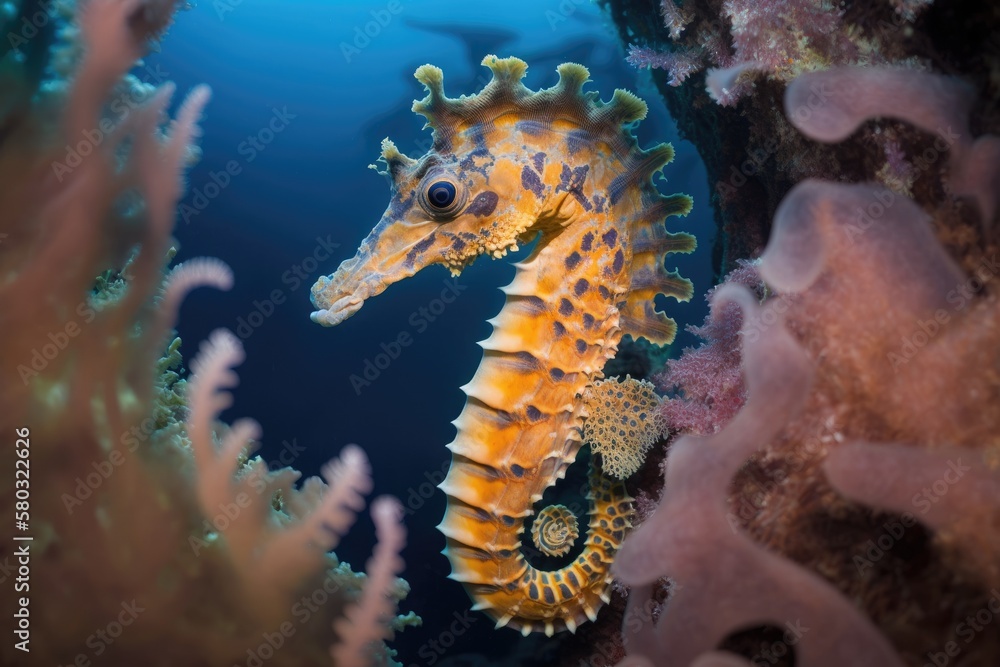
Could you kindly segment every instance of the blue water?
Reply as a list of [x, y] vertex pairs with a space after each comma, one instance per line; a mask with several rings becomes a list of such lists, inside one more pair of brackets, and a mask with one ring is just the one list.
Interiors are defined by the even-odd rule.
[[[203, 158], [192, 170], [176, 232], [182, 259], [202, 255], [218, 256], [234, 268], [237, 286], [229, 294], [198, 290], [184, 305], [179, 329], [188, 359], [211, 330], [223, 326], [239, 333], [248, 352], [234, 406], [223, 415], [227, 421], [251, 415], [263, 425], [265, 459], [288, 462], [309, 476], [348, 442], [361, 444], [372, 459], [376, 492], [397, 495], [409, 508], [405, 576], [413, 588], [402, 609], [422, 615], [425, 626], [402, 633], [395, 644], [405, 665], [429, 665], [467, 653], [501, 656], [513, 650], [520, 637], [510, 630], [498, 631], [481, 615], [446, 648], [436, 643], [470, 604], [460, 585], [445, 578], [449, 571], [442, 536], [434, 529], [444, 510], [444, 496], [432, 488], [447, 467], [452, 425], [465, 400], [458, 387], [470, 379], [482, 355], [475, 343], [490, 334], [486, 321], [503, 305], [499, 287], [514, 275], [508, 261], [480, 260], [459, 278], [457, 299], [431, 320], [419, 308], [434, 308], [449, 275], [437, 266], [389, 289], [339, 328], [326, 329], [309, 322], [311, 282], [350, 256], [383, 212], [389, 198], [386, 182], [366, 166], [377, 158], [380, 139], [389, 135], [403, 151], [418, 156], [430, 137], [409, 105], [424, 94], [411, 72], [428, 61], [443, 68], [449, 95], [475, 92], [485, 81], [479, 62], [485, 54], [516, 55], [530, 63], [526, 84], [534, 89], [555, 83], [555, 66], [567, 60], [586, 64], [604, 100], [617, 87], [631, 88], [650, 103], [650, 115], [636, 130], [642, 145], [671, 140], [679, 156], [667, 169], [664, 192], [687, 192], [695, 197], [695, 212], [685, 220], [672, 219], [671, 227], [696, 233], [701, 247], [695, 255], [675, 258], [681, 273], [695, 281], [696, 296], [690, 304], [670, 304], [670, 312], [682, 325], [700, 322], [706, 311], [701, 296], [711, 283], [709, 253], [713, 240], [704, 170], [690, 143], [680, 141], [658, 95], [624, 61], [624, 53], [608, 20], [590, 2], [515, 0], [488, 4], [439, 0], [418, 2], [261, 2], [218, 0], [179, 14], [162, 47], [137, 74], [155, 83], [158, 77], [176, 81], [181, 93], [204, 81], [215, 91], [204, 122]], [[403, 332], [413, 340], [369, 387], [352, 384], [351, 379]], [[375, 536], [365, 515], [336, 552], [362, 570]], [[367, 44], [356, 33], [378, 17], [383, 21]], [[680, 346], [695, 342], [684, 333]]]

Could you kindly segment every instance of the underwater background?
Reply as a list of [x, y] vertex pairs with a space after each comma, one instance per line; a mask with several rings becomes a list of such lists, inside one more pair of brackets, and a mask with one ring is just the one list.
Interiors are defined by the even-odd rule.
[[[0, 435], [0, 507], [14, 519], [0, 540], [3, 627], [0, 664], [53, 665], [481, 665], [540, 667], [792, 667], [991, 667], [1000, 663], [1000, 98], [1000, 5], [969, 0], [615, 0], [488, 4], [391, 0], [373, 3], [134, 0], [9, 0], [0, 7]], [[418, 158], [432, 145], [425, 119], [475, 198], [456, 218], [427, 199], [439, 184], [395, 148]], [[497, 262], [482, 258], [455, 279], [438, 266], [393, 285], [345, 323], [357, 305], [425, 259], [460, 265], [465, 251], [501, 255], [509, 242], [522, 247]], [[543, 230], [538, 261], [520, 271], [484, 355], [481, 348], [518, 260], [532, 252], [523, 229]], [[679, 335], [664, 349], [617, 338], [622, 332], [670, 342], [673, 325], [655, 316], [651, 300], [677, 321]], [[592, 502], [586, 541], [559, 552], [575, 535], [585, 493]], [[517, 210], [495, 208], [504, 187], [519, 194]], [[516, 516], [547, 532], [531, 545]], [[380, 150], [394, 189], [370, 169]], [[544, 205], [570, 208], [556, 229]]]
[[[403, 576], [412, 588], [402, 607], [423, 617], [423, 626], [407, 628], [393, 642], [404, 665], [468, 653], [503, 657], [519, 642], [537, 643], [468, 610], [469, 598], [459, 583], [446, 579], [451, 567], [441, 552], [445, 539], [435, 528], [444, 513], [444, 495], [435, 488], [448, 469], [454, 420], [466, 400], [459, 387], [470, 380], [483, 355], [476, 342], [487, 337], [504, 298], [498, 288], [514, 278], [511, 263], [527, 255], [530, 247], [500, 260], [481, 258], [454, 280], [443, 267], [433, 267], [391, 287], [341, 327], [321, 328], [310, 321], [309, 287], [349, 257], [382, 214], [389, 199], [388, 183], [371, 169], [383, 137], [390, 137], [404, 153], [417, 157], [430, 146], [430, 133], [409, 106], [424, 93], [412, 72], [426, 62], [442, 67], [450, 96], [474, 93], [490, 80], [490, 71], [479, 64], [485, 54], [516, 55], [530, 64], [524, 84], [533, 90], [554, 84], [556, 66], [566, 61], [586, 64], [593, 80], [587, 87], [608, 100], [615, 88], [627, 88], [647, 101], [650, 113], [634, 130], [643, 148], [669, 140], [678, 153], [664, 171], [663, 193], [684, 192], [695, 198], [692, 213], [669, 224], [698, 236], [697, 252], [669, 257], [680, 273], [694, 282], [696, 297], [685, 303], [670, 302], [668, 311], [682, 327], [674, 346], [678, 350], [698, 340], [682, 328], [703, 319], [708, 307], [700, 295], [712, 284], [710, 253], [714, 238], [704, 169], [692, 145], [681, 139], [647, 75], [626, 64], [624, 49], [605, 13], [590, 2], [523, 1], [483, 4], [450, 1], [399, 2], [399, 14], [389, 13], [384, 4], [360, 2], [253, 3], [245, 1], [229, 10], [205, 2], [178, 14], [159, 52], [145, 59], [149, 68], [176, 82], [181, 92], [203, 81], [214, 90], [202, 124], [202, 159], [190, 171], [175, 230], [180, 246], [177, 261], [203, 255], [219, 257], [233, 268], [236, 283], [229, 293], [195, 290], [183, 304], [178, 329], [185, 351], [220, 326], [238, 333], [247, 351], [233, 408], [223, 414], [223, 421], [253, 414], [263, 427], [261, 457], [311, 475], [346, 443], [360, 443], [373, 461], [374, 494], [393, 494], [404, 502], [408, 535]], [[374, 540], [371, 522], [363, 516], [336, 551], [343, 560], [361, 566]], [[404, 332], [413, 339], [373, 381], [365, 378], [366, 367]], [[473, 621], [444, 654], [429, 647], [459, 615]], [[363, 49], [355, 47], [358, 31], [374, 20], [372, 11], [391, 17]], [[258, 151], [251, 142], [276, 116], [288, 114], [287, 125]], [[240, 172], [213, 197], [212, 174], [224, 173], [229, 161], [237, 161]], [[443, 289], [458, 296], [450, 305], [438, 300]]]

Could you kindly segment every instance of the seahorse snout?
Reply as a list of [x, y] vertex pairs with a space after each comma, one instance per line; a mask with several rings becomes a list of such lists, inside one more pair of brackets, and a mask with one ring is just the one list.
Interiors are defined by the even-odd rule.
[[311, 301], [317, 309], [310, 314], [311, 321], [324, 326], [336, 326], [354, 315], [362, 306], [365, 300], [382, 292], [385, 288], [385, 284], [378, 273], [368, 270], [366, 258], [360, 253], [353, 258], [344, 261], [331, 276], [321, 276], [311, 288]]

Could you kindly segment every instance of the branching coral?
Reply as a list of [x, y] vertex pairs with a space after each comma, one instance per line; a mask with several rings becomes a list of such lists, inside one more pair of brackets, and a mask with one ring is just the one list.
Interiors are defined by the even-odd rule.
[[342, 641], [331, 650], [336, 665], [343, 667], [365, 667], [372, 663], [372, 649], [378, 651], [379, 641], [392, 636], [392, 621], [396, 606], [393, 596], [397, 576], [403, 571], [404, 564], [399, 555], [405, 543], [405, 531], [402, 526], [402, 507], [397, 500], [390, 497], [380, 497], [373, 502], [372, 513], [376, 526], [378, 545], [367, 565], [367, 581], [360, 601], [349, 607], [344, 617], [336, 621], [334, 626]]
[[[733, 104], [751, 88], [738, 80], [743, 71], [762, 71], [787, 81], [797, 73], [823, 64], [859, 62], [859, 47], [851, 41], [841, 24], [843, 10], [825, 0], [762, 1], [754, 0], [724, 0], [713, 21], [698, 21], [692, 38], [679, 42], [685, 27], [694, 20], [691, 12], [679, 9], [669, 0], [664, 0], [661, 13], [673, 44], [670, 50], [660, 51], [653, 48], [630, 45], [628, 61], [636, 67], [662, 68], [670, 73], [669, 86], [679, 86], [691, 75], [707, 65], [717, 69], [718, 77], [709, 70], [708, 91], [717, 103], [728, 106]], [[728, 35], [731, 49], [723, 45]]]
[[[688, 330], [706, 341], [696, 349], [687, 348], [681, 358], [668, 361], [664, 372], [655, 378], [663, 390], [678, 394], [664, 400], [661, 409], [664, 422], [671, 430], [701, 434], [716, 432], [734, 416], [746, 400], [746, 390], [742, 375], [740, 352], [740, 319], [735, 314], [737, 308], [735, 304], [720, 306], [734, 311], [721, 317], [708, 316], [701, 327], [688, 326]], [[749, 288], [762, 297], [765, 289], [754, 264], [744, 261], [740, 267], [729, 274], [722, 284], [740, 285]], [[719, 287], [715, 287], [708, 291], [706, 298], [710, 302]], [[751, 322], [755, 330], [761, 326], [761, 322]]]
[[[603, 0], [623, 42], [652, 56], [658, 53], [683, 61], [688, 78], [678, 85], [676, 78], [656, 68], [649, 73], [677, 124], [679, 135], [695, 145], [705, 165], [718, 232], [712, 257], [715, 274], [721, 276], [736, 268], [736, 261], [757, 256], [765, 245], [778, 204], [796, 182], [809, 178], [848, 182], [879, 181], [894, 191], [911, 197], [930, 212], [944, 201], [939, 175], [946, 161], [933, 145], [936, 139], [888, 117], [866, 122], [846, 140], [833, 145], [808, 141], [781, 112], [781, 99], [787, 84], [801, 73], [845, 65], [894, 67], [915, 71], [935, 71], [958, 75], [977, 92], [971, 125], [980, 133], [1000, 134], [1000, 62], [995, 37], [1000, 31], [1000, 5], [963, 0], [948, 3], [894, 2], [832, 4], [838, 29], [818, 38], [800, 38], [805, 21], [786, 31], [781, 22], [766, 26], [757, 37], [764, 47], [786, 45], [792, 59], [774, 70], [762, 70], [733, 52], [737, 36], [723, 8], [742, 6], [747, 12], [793, 12], [797, 8], [820, 7], [820, 3], [782, 2], [724, 3], [719, 0], [675, 0], [688, 21], [680, 35], [662, 22], [660, 0]], [[952, 238], [943, 240], [968, 247], [980, 241], [976, 230], [952, 226]], [[719, 72], [689, 72], [691, 56]], [[707, 91], [709, 85], [718, 97], [735, 102], [734, 106], [720, 106]]]
[[[174, 10], [170, 1], [91, 0], [79, 16], [83, 50], [68, 41], [52, 46], [53, 34], [67, 40], [78, 33], [66, 26], [37, 37], [26, 60], [6, 59], [0, 83], [3, 89], [0, 205], [6, 213], [0, 221], [0, 364], [8, 372], [0, 382], [0, 428], [23, 439], [24, 483], [0, 488], [0, 507], [23, 512], [25, 542], [19, 543], [30, 586], [22, 590], [30, 610], [30, 636], [19, 650], [6, 641], [0, 649], [3, 664], [84, 664], [99, 655], [106, 664], [233, 664], [269, 654], [272, 665], [329, 664], [333, 621], [361, 596], [354, 628], [371, 640], [415, 619], [386, 617], [407, 589], [399, 580], [400, 516], [380, 510], [380, 563], [391, 563], [371, 588], [327, 551], [351, 523], [369, 481], [365, 459], [357, 448], [345, 448], [339, 463], [323, 469], [332, 488], [315, 478], [294, 489], [295, 471], [269, 471], [259, 458], [239, 466], [259, 429], [245, 420], [226, 432], [217, 453], [214, 419], [227, 404], [241, 350], [233, 336], [218, 332], [202, 350], [190, 385], [178, 375], [180, 340], [168, 338], [184, 294], [202, 284], [228, 289], [233, 276], [218, 260], [192, 260], [174, 270], [164, 283], [163, 267], [173, 253], [170, 241], [175, 206], [183, 188], [181, 177], [209, 90], [196, 87], [165, 131], [159, 125], [173, 89], [168, 84], [145, 96], [142, 106], [115, 120], [105, 116], [106, 104], [147, 41], [160, 33]], [[59, 81], [41, 82], [47, 57], [59, 73], [63, 54], [83, 51], [83, 58], [68, 90]], [[0, 545], [0, 560], [5, 568], [16, 562], [9, 540]], [[14, 448], [3, 447], [0, 460], [5, 469], [14, 470]], [[379, 663], [391, 662], [383, 647], [373, 657]], [[102, 634], [114, 624], [113, 642]]]
[[[667, 454], [664, 502], [626, 542], [615, 568], [620, 579], [635, 586], [625, 624], [629, 652], [661, 664], [688, 664], [697, 657], [706, 664], [726, 664], [715, 651], [739, 631], [762, 625], [787, 631], [781, 642], [798, 664], [920, 664], [943, 654], [959, 665], [994, 664], [1000, 655], [996, 633], [972, 631], [966, 619], [991, 606], [990, 587], [996, 585], [1000, 546], [995, 537], [1000, 508], [996, 463], [1000, 425], [1000, 318], [994, 278], [1000, 270], [988, 252], [964, 258], [961, 267], [935, 237], [948, 221], [929, 217], [911, 200], [876, 184], [846, 185], [810, 180], [797, 185], [780, 206], [758, 272], [772, 290], [761, 307], [758, 296], [727, 286], [714, 296], [713, 317], [722, 317], [726, 300], [741, 303], [744, 370], [749, 387], [749, 401], [727, 427], [707, 438], [682, 437]], [[969, 197], [984, 215], [1000, 163], [985, 159], [994, 137], [969, 138], [953, 93], [963, 88], [943, 78], [911, 72], [835, 70], [803, 78], [790, 88], [785, 106], [792, 120], [809, 135], [839, 140], [873, 113], [914, 120], [937, 132], [950, 121], [958, 133], [949, 169], [952, 192]], [[651, 586], [662, 575], [676, 580], [675, 591], [662, 609], [650, 600]], [[981, 169], [972, 187], [955, 174], [967, 174], [971, 163]], [[743, 646], [739, 651], [753, 663], [754, 649]], [[788, 635], [797, 620], [807, 631]]]

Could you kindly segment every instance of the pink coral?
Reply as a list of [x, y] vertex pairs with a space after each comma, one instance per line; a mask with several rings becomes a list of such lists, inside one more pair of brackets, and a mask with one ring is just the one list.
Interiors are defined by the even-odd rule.
[[670, 77], [668, 83], [672, 86], [678, 86], [691, 75], [702, 68], [700, 55], [695, 51], [659, 52], [652, 49], [630, 45], [627, 62], [638, 68], [648, 67], [666, 70]]
[[[794, 187], [779, 207], [758, 271], [773, 294], [759, 307], [758, 296], [728, 285], [714, 296], [713, 313], [729, 300], [741, 304], [743, 361], [750, 394], [745, 407], [720, 431], [702, 440], [688, 435], [672, 445], [667, 456], [665, 491], [661, 505], [624, 545], [614, 570], [633, 590], [624, 626], [630, 653], [658, 665], [724, 662], [712, 651], [733, 632], [753, 626], [787, 627], [797, 619], [823, 632], [792, 638], [796, 664], [915, 664], [954, 642], [965, 618], [991, 603], [989, 590], [997, 583], [1000, 545], [995, 537], [999, 513], [996, 434], [1000, 428], [999, 313], [995, 276], [1000, 268], [987, 254], [970, 277], [950, 256], [935, 236], [935, 221], [908, 198], [871, 183], [850, 185], [808, 180]], [[787, 92], [786, 108], [802, 131], [834, 140], [852, 132], [869, 114], [892, 115], [931, 125], [962, 113], [951, 107], [962, 87], [921, 72], [834, 70], [800, 79]], [[1000, 164], [983, 159], [995, 137], [972, 138], [960, 129], [949, 167], [954, 192], [983, 203]], [[966, 640], [954, 664], [995, 664], [1000, 651], [996, 634], [982, 633]], [[657, 623], [647, 613], [651, 584], [668, 574], [680, 584]], [[894, 513], [888, 516], [852, 503], [851, 498]], [[972, 163], [983, 169], [975, 179], [962, 181]]]
[[671, 38], [675, 40], [679, 38], [685, 27], [691, 20], [689, 14], [677, 6], [674, 0], [661, 0], [661, 14], [664, 24], [670, 31]]
[[[628, 653], [642, 655], [661, 666], [688, 665], [722, 641], [732, 630], [770, 622], [779, 627], [807, 628], [793, 642], [804, 665], [901, 666], [891, 648], [866, 619], [822, 579], [758, 547], [736, 525], [723, 491], [745, 460], [777, 435], [782, 426], [801, 409], [808, 390], [812, 373], [809, 360], [788, 333], [778, 328], [766, 336], [749, 339], [750, 322], [767, 314], [758, 310], [756, 299], [742, 287], [726, 286], [715, 295], [713, 310], [735, 306], [743, 311], [744, 355], [751, 396], [745, 408], [724, 430], [709, 438], [684, 437], [673, 445], [666, 461], [665, 494], [658, 511], [627, 540], [614, 566], [615, 575], [633, 587], [624, 623]], [[656, 623], [647, 615], [652, 583], [666, 572], [680, 584]], [[710, 561], [700, 554], [714, 554]], [[808, 632], [822, 625], [822, 632]]]
[[[79, 14], [80, 31], [65, 30], [66, 38], [81, 37], [84, 57], [68, 89], [55, 84], [33, 90], [13, 59], [1, 84], [11, 103], [3, 112], [4, 140], [0, 149], [4, 217], [0, 220], [0, 365], [12, 371], [0, 384], [0, 427], [25, 441], [21, 457], [30, 461], [30, 503], [22, 546], [30, 555], [30, 632], [20, 650], [7, 641], [0, 648], [2, 664], [81, 664], [95, 650], [105, 664], [232, 664], [255, 654], [264, 637], [289, 626], [293, 636], [271, 660], [272, 665], [329, 665], [333, 622], [362, 590], [361, 580], [328, 551], [354, 519], [369, 481], [366, 459], [358, 448], [346, 448], [338, 463], [323, 469], [331, 487], [316, 478], [294, 487], [297, 471], [270, 471], [259, 457], [245, 462], [260, 429], [245, 419], [227, 430], [214, 423], [237, 379], [231, 368], [242, 359], [242, 350], [232, 334], [215, 333], [198, 357], [190, 385], [179, 378], [179, 339], [167, 339], [185, 293], [200, 285], [229, 288], [232, 272], [218, 260], [191, 260], [163, 279], [163, 267], [173, 253], [170, 238], [185, 165], [210, 91], [195, 87], [165, 130], [160, 123], [174, 88], [165, 84], [109, 131], [103, 110], [114, 89], [130, 85], [124, 75], [141, 53], [144, 41], [159, 34], [175, 6], [159, 0], [90, 0]], [[369, 637], [380, 636], [412, 619], [387, 618], [381, 613], [363, 617]], [[303, 595], [328, 600], [305, 620], [290, 614]], [[405, 585], [392, 578], [377, 594], [389, 594], [380, 611], [405, 596]], [[0, 489], [0, 503], [11, 517], [26, 490]], [[72, 166], [61, 161], [62, 146], [89, 146]], [[113, 642], [97, 643], [95, 628], [118, 627]], [[0, 464], [14, 470], [14, 447], [3, 447]], [[9, 540], [0, 549], [4, 567], [13, 562]], [[399, 540], [386, 540], [379, 553], [398, 550]], [[106, 625], [128, 611], [130, 623]], [[49, 47], [41, 33], [32, 48]], [[142, 202], [122, 207], [126, 195]], [[377, 662], [391, 662], [383, 649]]]
[[[668, 393], [677, 392], [677, 395], [664, 401], [661, 410], [666, 426], [676, 431], [706, 434], [718, 431], [736, 414], [747, 397], [742, 375], [740, 349], [740, 324], [739, 309], [733, 304], [729, 304], [707, 317], [701, 327], [688, 326], [687, 330], [706, 340], [698, 349], [687, 348], [681, 358], [668, 361], [666, 370], [655, 378], [659, 387]], [[762, 293], [764, 288], [753, 263], [743, 262], [740, 267], [729, 274], [723, 284], [742, 285]], [[709, 291], [705, 298], [711, 302], [718, 287]]]

